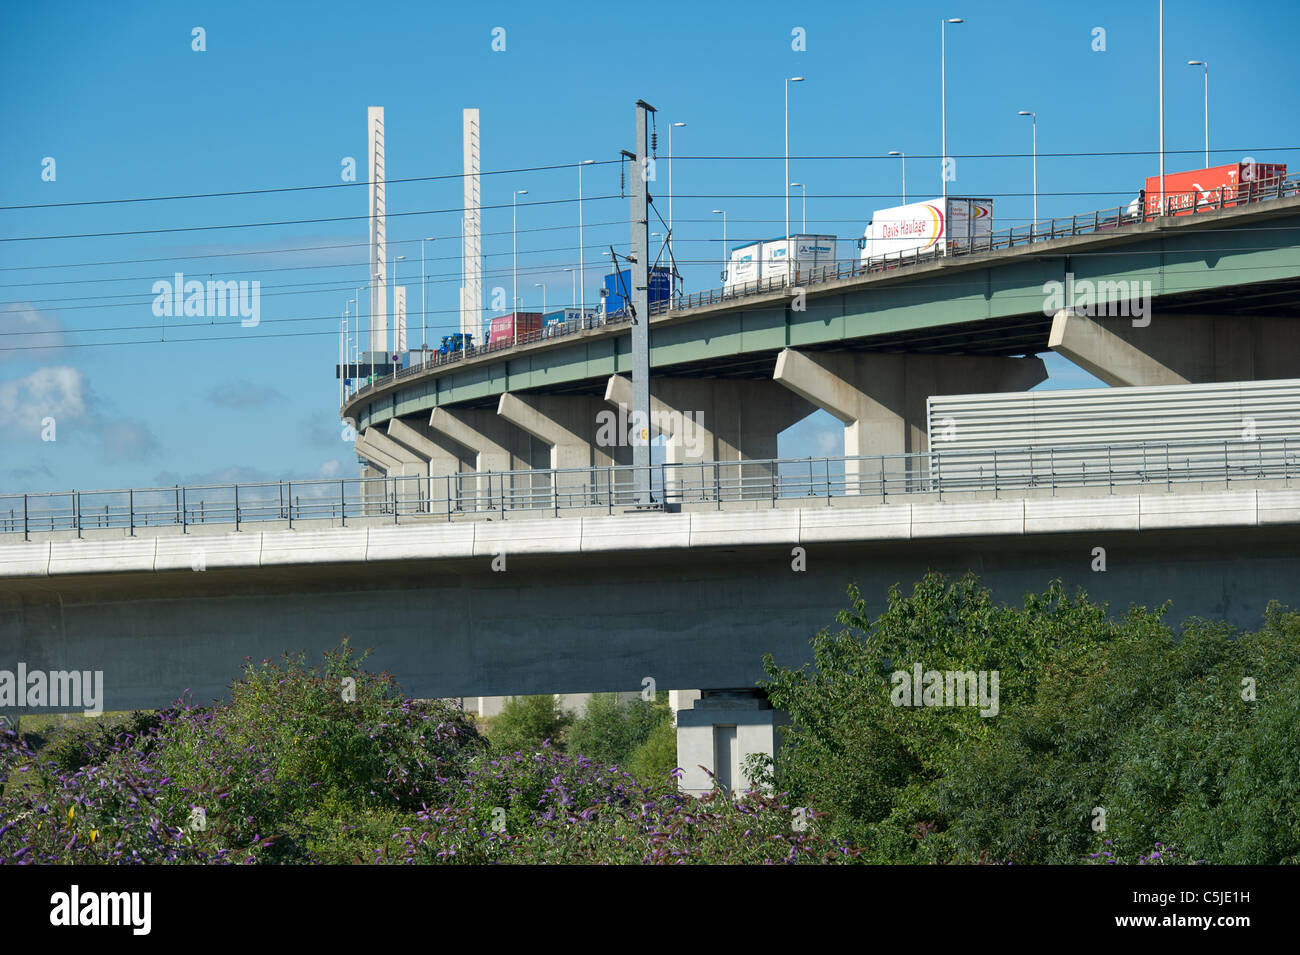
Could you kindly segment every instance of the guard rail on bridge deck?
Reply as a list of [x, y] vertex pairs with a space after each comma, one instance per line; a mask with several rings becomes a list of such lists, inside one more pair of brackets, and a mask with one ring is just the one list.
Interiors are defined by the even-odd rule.
[[[730, 502], [826, 501], [842, 496], [880, 499], [919, 493], [991, 492], [992, 496], [1030, 489], [1113, 488], [1126, 485], [1166, 485], [1272, 479], [1286, 482], [1300, 475], [1300, 436], [1249, 440], [1161, 442], [941, 451], [894, 455], [664, 464], [650, 466], [653, 508], [665, 510]], [[30, 537], [31, 533], [122, 528], [133, 536], [137, 528], [231, 525], [271, 521], [336, 520], [345, 525], [348, 518], [392, 518], [454, 519], [604, 508], [608, 512], [636, 508], [632, 465], [579, 469], [546, 469], [449, 475], [287, 481], [136, 489], [0, 494], [0, 532]]]
[[[1000, 230], [968, 242], [950, 239], [945, 250], [911, 250], [862, 261], [855, 259], [809, 270], [796, 270], [793, 280], [786, 276], [685, 295], [652, 304], [651, 316], [743, 299], [795, 287], [804, 288], [850, 278], [922, 265], [941, 259], [979, 253], [991, 253], [1037, 242], [1104, 232], [1157, 219], [1132, 204]], [[516, 341], [479, 345], [446, 353], [428, 352], [428, 360], [384, 376], [348, 395], [349, 402], [402, 379], [434, 368], [544, 340], [569, 336], [596, 328], [630, 323], [630, 316], [621, 311], [608, 315], [593, 313], [572, 321], [522, 333]], [[1177, 216], [1235, 208], [1300, 194], [1300, 174], [1242, 183], [1230, 190], [1223, 187], [1207, 192], [1169, 192], [1167, 202], [1180, 210]], [[1173, 202], [1180, 196], [1190, 196], [1186, 204]]]

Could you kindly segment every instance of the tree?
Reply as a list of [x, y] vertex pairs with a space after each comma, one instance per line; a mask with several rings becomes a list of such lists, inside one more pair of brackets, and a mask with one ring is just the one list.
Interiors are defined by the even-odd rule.
[[531, 696], [516, 696], [507, 700], [500, 714], [493, 720], [488, 736], [493, 749], [502, 752], [530, 752], [542, 748], [544, 741], [550, 740], [553, 747], [563, 750], [566, 731], [573, 721], [571, 715], [565, 712], [554, 694]]

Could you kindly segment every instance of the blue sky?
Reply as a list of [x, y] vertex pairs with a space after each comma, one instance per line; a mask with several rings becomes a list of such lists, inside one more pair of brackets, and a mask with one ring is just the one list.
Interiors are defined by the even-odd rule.
[[[948, 136], [951, 155], [1029, 153], [1030, 125], [1017, 110], [1037, 110], [1040, 153], [1154, 150], [1157, 146], [1156, 0], [1056, 4], [950, 0], [904, 4], [668, 3], [632, 8], [612, 3], [446, 4], [86, 3], [8, 4], [0, 13], [1, 122], [8, 135], [0, 161], [0, 206], [339, 184], [342, 160], [354, 156], [364, 183], [366, 107], [386, 107], [388, 177], [449, 177], [389, 186], [389, 248], [410, 296], [412, 343], [419, 343], [419, 239], [427, 235], [429, 334], [434, 341], [456, 328], [462, 107], [482, 110], [484, 171], [613, 159], [633, 142], [633, 103], [642, 97], [658, 108], [660, 194], [667, 191], [667, 124], [682, 121], [672, 144], [677, 157], [782, 155], [782, 77], [807, 76], [791, 89], [791, 179], [808, 183], [808, 230], [856, 238], [874, 209], [896, 204], [902, 170], [889, 149], [919, 156], [939, 153], [938, 20], [949, 15], [967, 19], [948, 30]], [[353, 286], [365, 283], [365, 188], [357, 187], [163, 202], [0, 210], [0, 244], [0, 490], [37, 490], [356, 474], [355, 460], [337, 425], [336, 325]], [[1209, 59], [1212, 161], [1297, 161], [1300, 60], [1294, 56], [1300, 6], [1287, 2], [1223, 4], [1169, 0], [1166, 24], [1166, 132], [1169, 171], [1202, 166], [1202, 72], [1185, 61]], [[721, 244], [717, 208], [727, 208], [730, 245], [783, 230], [782, 160], [680, 159], [674, 163], [675, 246], [688, 291], [716, 285]], [[1126, 203], [1158, 165], [1156, 156], [1039, 157], [1040, 216], [1065, 215]], [[527, 305], [568, 304], [578, 242], [575, 204], [519, 206], [519, 287]], [[262, 282], [259, 327], [154, 317], [151, 285], [174, 274]], [[576, 171], [566, 169], [483, 176], [484, 225], [485, 285], [510, 285], [510, 193], [526, 188], [528, 204], [576, 197]], [[995, 196], [997, 227], [1029, 218], [1032, 167], [1029, 158], [959, 158], [955, 194]], [[618, 164], [590, 166], [584, 178], [589, 300], [601, 280], [600, 249], [627, 243], [627, 202], [618, 197]], [[835, 425], [820, 414], [783, 436], [782, 454], [838, 453]], [[906, 165], [910, 198], [939, 193], [938, 160], [916, 158]], [[1086, 387], [1096, 380], [1053, 358], [1048, 387]], [[239, 228], [80, 238], [30, 238], [225, 225]], [[337, 218], [343, 221], [249, 227], [248, 223]], [[57, 441], [41, 441], [41, 420], [55, 417]], [[193, 27], [205, 29], [206, 52], [191, 50]], [[505, 28], [506, 51], [491, 50], [493, 28]], [[792, 50], [793, 28], [806, 31], [806, 51]], [[43, 159], [55, 159], [55, 181], [42, 181]], [[1093, 51], [1095, 27], [1105, 29], [1105, 52]], [[772, 199], [721, 198], [759, 192]]]

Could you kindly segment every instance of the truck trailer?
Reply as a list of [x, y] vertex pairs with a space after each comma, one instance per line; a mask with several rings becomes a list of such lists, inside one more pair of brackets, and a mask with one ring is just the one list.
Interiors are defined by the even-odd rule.
[[[496, 317], [490, 321], [488, 344], [489, 348], [538, 338], [542, 323], [542, 314], [538, 312], [519, 312]], [[518, 327], [516, 335], [516, 323]]]
[[795, 275], [806, 274], [816, 268], [835, 265], [836, 260], [837, 238], [832, 235], [799, 234], [791, 236], [788, 241], [784, 237], [766, 240], [732, 248], [723, 288], [727, 290], [766, 281], [780, 281], [790, 276], [793, 268]]
[[950, 247], [960, 250], [970, 249], [976, 241], [986, 241], [992, 234], [993, 204], [991, 199], [947, 197], [876, 211], [859, 244], [861, 249], [860, 260], [864, 265], [871, 261], [930, 253], [944, 254]]
[[[628, 304], [626, 296], [631, 294], [632, 273], [630, 269], [605, 275], [602, 294], [604, 311], [607, 317], [625, 312]], [[649, 270], [649, 302], [651, 306], [667, 300], [671, 296], [672, 286], [672, 270], [665, 267], [656, 267]]]
[[[1163, 215], [1186, 215], [1205, 207], [1220, 207], [1224, 202], [1231, 203], [1240, 198], [1246, 199], [1253, 189], [1275, 187], [1278, 181], [1287, 175], [1286, 164], [1241, 162], [1178, 173], [1165, 173], [1165, 188], [1168, 198]], [[1161, 204], [1160, 179], [1159, 175], [1146, 178], [1145, 197], [1145, 213], [1148, 219], [1160, 214]]]

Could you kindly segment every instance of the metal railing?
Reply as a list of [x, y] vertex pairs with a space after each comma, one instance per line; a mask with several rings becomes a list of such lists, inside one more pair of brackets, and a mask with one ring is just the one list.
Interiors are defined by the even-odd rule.
[[[1155, 486], [1277, 479], [1287, 483], [1300, 474], [1300, 436], [1251, 440], [1158, 442], [936, 451], [912, 454], [660, 464], [649, 467], [652, 508], [663, 510], [737, 502], [822, 501], [848, 496], [881, 501], [913, 494], [943, 495], [960, 492], [990, 492], [994, 498], [1016, 491]], [[403, 517], [446, 520], [517, 513], [558, 515], [577, 509], [614, 512], [638, 507], [633, 465], [576, 469], [529, 470], [448, 475], [311, 480], [133, 489], [0, 494], [0, 533], [30, 538], [32, 533], [122, 528], [133, 536], [137, 529], [226, 525], [237, 531], [249, 524], [325, 520], [346, 526], [349, 519], [382, 518], [398, 524]]]
[[[992, 253], [1042, 241], [1099, 233], [1156, 220], [1157, 216], [1130, 204], [1069, 217], [1053, 218], [990, 233], [970, 241], [949, 240], [945, 249], [915, 250], [878, 257], [865, 262], [855, 258], [808, 270], [796, 270], [793, 278], [785, 276], [679, 296], [651, 304], [650, 311], [653, 316], [777, 292], [794, 287], [803, 288], [856, 277], [923, 265], [942, 259], [981, 253]], [[622, 311], [610, 314], [596, 313], [583, 319], [520, 334], [518, 340], [481, 345], [447, 353], [429, 352], [429, 360], [384, 376], [348, 395], [349, 403], [400, 380], [434, 368], [549, 339], [565, 337], [596, 328], [630, 323], [630, 317]], [[1284, 177], [1274, 177], [1209, 191], [1167, 192], [1166, 207], [1175, 209], [1174, 216], [1224, 210], [1300, 194], [1300, 174]]]

